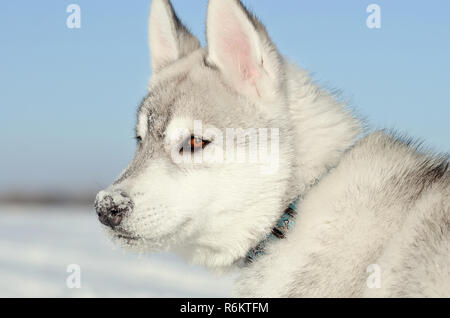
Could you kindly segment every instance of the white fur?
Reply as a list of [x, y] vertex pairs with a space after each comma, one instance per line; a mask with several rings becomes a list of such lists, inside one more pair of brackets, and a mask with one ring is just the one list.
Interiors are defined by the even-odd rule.
[[[285, 209], [297, 196], [301, 197], [295, 228], [287, 237], [267, 246], [266, 253], [250, 265], [240, 268], [241, 275], [236, 284], [236, 294], [245, 297], [306, 297], [310, 296], [355, 297], [450, 296], [450, 184], [447, 160], [422, 151], [413, 145], [383, 131], [360, 137], [362, 124], [332, 95], [316, 86], [305, 72], [281, 57], [263, 25], [236, 0], [210, 0], [207, 28], [208, 49], [199, 48], [197, 40], [181, 25], [168, 1], [154, 0], [150, 20], [150, 42], [154, 72], [150, 85], [150, 93], [140, 108], [137, 129], [143, 140], [138, 146], [135, 158], [116, 183], [98, 196], [100, 201], [109, 193], [126, 192], [134, 202], [134, 210], [126, 216], [119, 227], [108, 231], [116, 242], [142, 251], [173, 250], [193, 263], [204, 265], [213, 270], [227, 270], [242, 262], [248, 251], [267, 235]], [[207, 127], [222, 131], [226, 128], [280, 128], [279, 170], [272, 174], [262, 174], [258, 164], [231, 162], [221, 164], [173, 162], [173, 155], [193, 132], [194, 122], [200, 120]], [[381, 289], [369, 289], [367, 268], [374, 263], [381, 269]], [[221, 143], [212, 140], [203, 151], [204, 156], [221, 149], [231, 156]]]
[[195, 38], [186, 30], [180, 30], [181, 25], [179, 24], [169, 0], [157, 0], [152, 1], [151, 10], [151, 14], [149, 22], [149, 37], [150, 47], [152, 54], [152, 67], [155, 72], [167, 65], [179, 59], [185, 55], [186, 51], [200, 47], [199, 41]]

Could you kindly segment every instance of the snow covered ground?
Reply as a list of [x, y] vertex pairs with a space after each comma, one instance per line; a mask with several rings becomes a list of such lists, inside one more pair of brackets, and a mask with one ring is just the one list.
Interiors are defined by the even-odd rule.
[[[102, 231], [96, 219], [95, 213], [87, 208], [55, 207], [8, 207], [0, 206], [0, 297], [229, 297], [231, 293], [231, 277], [216, 277], [202, 269], [186, 265], [183, 261], [172, 255], [161, 255], [141, 256], [113, 247]], [[78, 264], [81, 269], [81, 289], [69, 289], [66, 284], [66, 280], [69, 275], [66, 268], [71, 264]]]

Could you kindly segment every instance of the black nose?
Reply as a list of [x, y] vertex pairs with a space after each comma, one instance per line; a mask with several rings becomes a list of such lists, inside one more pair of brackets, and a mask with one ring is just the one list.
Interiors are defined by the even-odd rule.
[[132, 211], [134, 206], [133, 202], [125, 192], [121, 191], [109, 193], [102, 191], [97, 196], [95, 203], [95, 208], [100, 222], [105, 225], [114, 228], [120, 225], [125, 215]]

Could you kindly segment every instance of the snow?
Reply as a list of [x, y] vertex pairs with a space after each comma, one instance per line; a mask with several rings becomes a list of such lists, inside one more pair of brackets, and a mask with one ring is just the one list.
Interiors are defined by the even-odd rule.
[[[232, 276], [218, 277], [201, 268], [190, 266], [175, 256], [170, 254], [148, 255], [139, 255], [114, 247], [103, 232], [92, 209], [79, 207], [10, 207], [0, 206], [0, 297], [229, 297], [231, 293]], [[65, 281], [71, 273], [66, 271], [70, 264], [78, 264], [81, 269], [81, 288], [68, 288]]]

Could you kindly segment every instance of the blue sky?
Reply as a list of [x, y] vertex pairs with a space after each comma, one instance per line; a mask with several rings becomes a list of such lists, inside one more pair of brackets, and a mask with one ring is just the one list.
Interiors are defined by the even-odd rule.
[[[147, 81], [151, 73], [147, 43], [147, 21], [150, 1], [47, 0], [43, 1], [2, 1], [0, 5], [0, 168], [0, 190], [17, 189], [63, 189], [99, 188], [111, 182], [132, 157], [135, 145], [134, 136], [135, 111], [146, 90]], [[351, 0], [347, 1], [247, 0], [246, 4], [262, 19], [283, 54], [311, 72], [316, 80], [330, 88], [340, 89], [360, 115], [368, 119], [370, 126], [381, 128], [386, 127], [406, 131], [412, 136], [426, 140], [428, 145], [442, 151], [450, 151], [450, 104], [448, 100], [450, 65], [450, 4], [447, 0], [419, 1], [371, 1]], [[173, 0], [174, 5], [180, 16], [203, 41], [207, 0]], [[377, 30], [366, 28], [366, 7], [373, 2], [379, 4], [382, 11], [382, 28]], [[71, 2], [81, 6], [81, 29], [67, 29], [66, 24], [66, 8]]]

